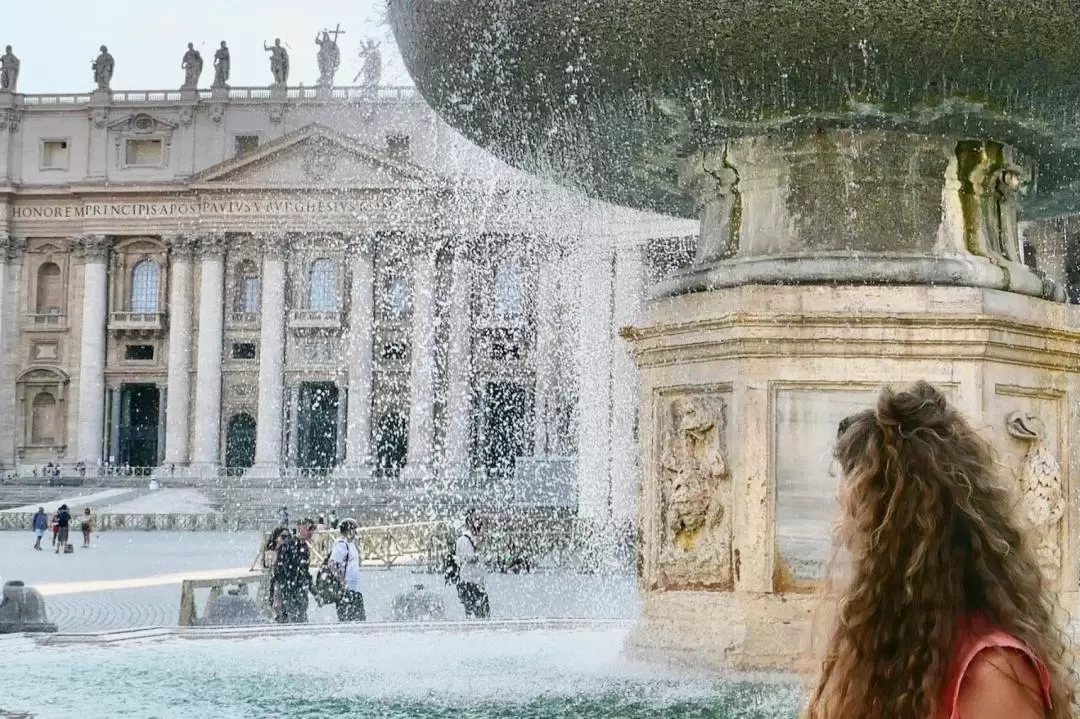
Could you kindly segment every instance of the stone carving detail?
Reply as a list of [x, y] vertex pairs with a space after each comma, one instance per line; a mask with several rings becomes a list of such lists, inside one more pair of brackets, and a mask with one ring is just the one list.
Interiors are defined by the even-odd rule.
[[182, 125], [188, 126], [194, 121], [194, 108], [190, 106], [182, 106], [179, 111], [179, 120]]
[[1029, 531], [1039, 564], [1049, 580], [1057, 580], [1061, 571], [1061, 525], [1065, 509], [1065, 504], [1060, 465], [1044, 443], [1046, 432], [1042, 421], [1035, 415], [1015, 410], [1006, 417], [1007, 432], [1013, 437], [1027, 444], [1028, 448], [1019, 472], [1019, 496], [1018, 514], [1021, 521]]
[[28, 247], [28, 239], [24, 236], [16, 236], [8, 238], [6, 252], [6, 257], [9, 261], [17, 263], [22, 261]]
[[283, 119], [284, 113], [284, 105], [280, 104], [273, 104], [268, 107], [268, 115], [271, 122], [275, 124], [280, 124]]
[[219, 260], [223, 258], [225, 250], [224, 236], [221, 234], [207, 234], [199, 237], [197, 247], [200, 258], [204, 260], [213, 259]]
[[85, 263], [105, 263], [108, 257], [109, 247], [108, 239], [105, 235], [95, 234], [89, 234], [77, 237], [74, 242], [74, 248], [78, 257]]
[[95, 82], [98, 90], [109, 90], [115, 67], [115, 62], [113, 57], [108, 51], [106, 45], [100, 46], [100, 55], [92, 62], [92, 68]]
[[271, 233], [258, 236], [258, 240], [259, 246], [262, 251], [264, 258], [271, 260], [283, 260], [285, 257], [289, 248], [289, 244], [287, 238], [280, 234]]
[[272, 87], [286, 87], [290, 68], [288, 51], [281, 45], [280, 39], [275, 39], [274, 45], [270, 46], [264, 42], [264, 51], [270, 52], [270, 66], [273, 79]]
[[339, 25], [334, 31], [324, 30], [314, 39], [319, 48], [317, 55], [317, 61], [319, 72], [318, 87], [329, 88], [333, 86], [335, 74], [340, 66], [340, 52], [337, 40], [339, 35], [344, 34]]
[[209, 114], [212, 121], [217, 124], [223, 120], [225, 113], [225, 107], [224, 103], [215, 103], [210, 106]]
[[227, 88], [229, 78], [231, 71], [231, 59], [229, 50], [226, 41], [222, 41], [219, 49], [215, 52], [214, 59], [215, 78], [211, 88]]
[[960, 184], [960, 196], [965, 226], [965, 242], [969, 252], [993, 258], [1000, 258], [1019, 263], [1023, 262], [1017, 217], [1021, 200], [1031, 179], [1031, 171], [1020, 164], [1020, 160], [1008, 147], [992, 142], [965, 141], [958, 144], [956, 151]]
[[185, 53], [182, 59], [181, 67], [185, 72], [185, 79], [181, 89], [188, 89], [193, 90], [197, 88], [199, 78], [203, 69], [203, 60], [200, 52], [194, 48], [193, 43], [189, 42]]
[[14, 108], [8, 108], [0, 112], [0, 132], [7, 130], [13, 133], [18, 130], [21, 118], [21, 110]]
[[363, 62], [361, 70], [354, 78], [354, 83], [360, 82], [362, 87], [373, 90], [379, 86], [381, 80], [382, 66], [382, 61], [379, 43], [370, 38], [360, 50], [359, 57]]
[[730, 258], [738, 252], [741, 217], [741, 195], [738, 188], [739, 176], [737, 169], [730, 162], [726, 151], [708, 152], [689, 159], [680, 166], [678, 181], [680, 186], [694, 198], [701, 222], [701, 229], [696, 252], [695, 262], [700, 265]]
[[168, 242], [172, 259], [175, 262], [190, 262], [193, 258], [197, 244], [195, 238], [187, 235], [174, 235], [166, 238]]
[[732, 588], [731, 539], [731, 478], [725, 455], [726, 406], [720, 397], [697, 396], [676, 398], [667, 405], [663, 417], [660, 492], [661, 528], [658, 579], [664, 588]]
[[107, 108], [101, 107], [96, 107], [91, 109], [90, 114], [90, 120], [94, 127], [98, 129], [101, 129], [106, 127], [108, 123], [108, 112]]
[[12, 46], [8, 44], [5, 48], [5, 52], [0, 58], [0, 91], [10, 92], [13, 93], [17, 91], [17, 82], [20, 70], [20, 61], [18, 57], [14, 55]]

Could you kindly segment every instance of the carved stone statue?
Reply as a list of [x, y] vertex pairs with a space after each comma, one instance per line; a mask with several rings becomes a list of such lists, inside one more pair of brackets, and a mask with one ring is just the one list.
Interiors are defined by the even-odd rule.
[[331, 32], [324, 30], [321, 35], [316, 37], [315, 41], [319, 48], [317, 57], [319, 73], [318, 87], [332, 87], [335, 75], [340, 65], [340, 53], [337, 38], [342, 32], [339, 26], [333, 33], [333, 38], [331, 38]]
[[1043, 423], [1037, 416], [1015, 410], [1006, 417], [1007, 432], [1013, 437], [1028, 444], [1028, 448], [1019, 473], [1019, 491], [1018, 516], [1031, 535], [1031, 540], [1041, 567], [1048, 578], [1055, 581], [1060, 575], [1061, 567], [1061, 553], [1060, 544], [1061, 524], [1065, 510], [1065, 502], [1061, 479], [1061, 468], [1056, 459], [1044, 444], [1046, 433]]
[[215, 88], [228, 88], [227, 83], [229, 79], [231, 68], [230, 52], [225, 41], [222, 41], [219, 49], [215, 52], [214, 59], [215, 78], [212, 87]]
[[17, 83], [20, 67], [20, 61], [13, 53], [12, 45], [6, 46], [4, 55], [0, 57], [0, 91], [15, 92], [17, 88]]
[[381, 80], [382, 64], [381, 54], [379, 49], [380, 43], [370, 39], [361, 49], [359, 55], [363, 63], [361, 71], [354, 78], [354, 84], [362, 79], [361, 86], [367, 88], [375, 88], [379, 86]]
[[274, 45], [269, 46], [264, 43], [264, 50], [270, 52], [270, 66], [273, 78], [273, 86], [283, 87], [287, 84], [289, 72], [289, 57], [287, 51], [281, 44], [280, 39], [275, 39]]
[[717, 397], [694, 397], [673, 399], [665, 413], [664, 441], [660, 464], [662, 529], [658, 580], [665, 587], [732, 588], [731, 538], [731, 478], [724, 453], [725, 411], [723, 400]]
[[200, 52], [194, 49], [193, 43], [188, 43], [188, 48], [183, 57], [181, 66], [185, 71], [185, 79], [182, 89], [196, 89], [199, 78], [203, 69], [203, 60]]
[[98, 90], [109, 90], [115, 67], [115, 62], [113, 57], [108, 51], [106, 45], [100, 46], [100, 55], [92, 62], [92, 68], [96, 85]]

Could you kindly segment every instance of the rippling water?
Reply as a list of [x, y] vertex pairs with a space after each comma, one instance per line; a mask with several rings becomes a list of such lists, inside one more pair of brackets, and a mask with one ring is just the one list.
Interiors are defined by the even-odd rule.
[[106, 646], [37, 647], [27, 642], [14, 646], [0, 646], [5, 657], [0, 663], [0, 709], [30, 711], [41, 719], [78, 716], [88, 719], [192, 717], [305, 717], [490, 719], [516, 717], [535, 719], [571, 717], [578, 719], [635, 718], [795, 719], [800, 699], [798, 686], [789, 678], [700, 675], [664, 671], [630, 662], [620, 657], [626, 629], [443, 632], [403, 632], [199, 640], [171, 639]]

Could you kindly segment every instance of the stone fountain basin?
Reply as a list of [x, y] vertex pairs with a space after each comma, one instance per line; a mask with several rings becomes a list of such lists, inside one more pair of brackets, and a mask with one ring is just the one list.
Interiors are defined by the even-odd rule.
[[1080, 179], [1080, 52], [1080, 10], [1074, 4], [1048, 0], [984, 0], [975, 4], [943, 0], [758, 0], [610, 0], [583, 2], [579, 0], [389, 0], [390, 16], [403, 57], [422, 94], [453, 126], [515, 165], [547, 175], [615, 203], [694, 218], [695, 209], [676, 184], [675, 159], [733, 136], [762, 133], [780, 125], [894, 127], [961, 138], [992, 139], [1011, 144], [1039, 162], [1038, 194], [1029, 199], [1026, 210], [1032, 216], [1074, 211], [1077, 193], [1069, 187]]
[[[450, 622], [430, 625], [381, 624], [139, 631], [104, 635], [56, 636], [38, 644], [0, 642], [0, 648], [20, 660], [0, 664], [0, 708], [28, 711], [39, 719], [73, 716], [194, 717], [306, 716], [382, 719], [473, 717], [477, 719], [619, 717], [630, 719], [673, 719], [689, 715], [757, 719], [795, 719], [801, 700], [798, 684], [791, 676], [691, 673], [631, 662], [622, 655], [630, 624], [624, 622], [496, 621], [487, 623]], [[41, 676], [49, 676], [64, 692], [42, 692]]]

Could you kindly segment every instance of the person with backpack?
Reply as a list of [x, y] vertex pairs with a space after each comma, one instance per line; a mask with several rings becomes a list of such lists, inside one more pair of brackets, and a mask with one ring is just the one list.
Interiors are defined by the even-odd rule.
[[41, 542], [48, 525], [48, 517], [45, 512], [43, 507], [39, 507], [38, 511], [33, 518], [32, 525], [36, 540], [33, 548], [38, 551], [42, 551]]
[[272, 582], [277, 591], [273, 610], [283, 623], [307, 623], [308, 595], [312, 588], [312, 579], [310, 571], [310, 547], [309, 543], [315, 528], [315, 520], [305, 519], [297, 525], [296, 537], [286, 531], [284, 541], [278, 550], [276, 561], [273, 568]]
[[56, 537], [56, 548], [55, 553], [70, 553], [67, 548], [68, 544], [70, 528], [71, 516], [68, 506], [62, 503], [57, 513], [56, 520], [58, 531]]
[[341, 589], [337, 602], [337, 617], [340, 622], [357, 622], [367, 620], [362, 593], [360, 591], [360, 553], [355, 543], [358, 527], [358, 521], [348, 518], [340, 521], [339, 528], [341, 536], [332, 545], [328, 560], [330, 569], [340, 582]]
[[486, 619], [491, 615], [488, 596], [486, 589], [486, 573], [482, 553], [483, 520], [477, 509], [471, 509], [466, 513], [464, 530], [455, 543], [454, 561], [456, 565], [457, 589], [458, 596], [464, 608], [467, 618]]

